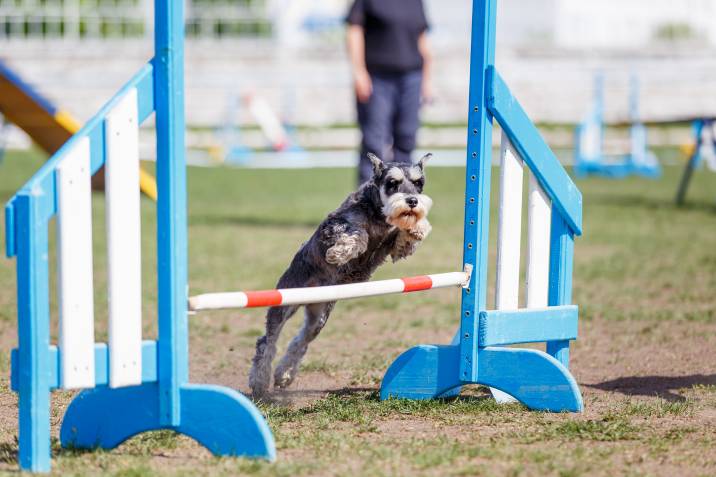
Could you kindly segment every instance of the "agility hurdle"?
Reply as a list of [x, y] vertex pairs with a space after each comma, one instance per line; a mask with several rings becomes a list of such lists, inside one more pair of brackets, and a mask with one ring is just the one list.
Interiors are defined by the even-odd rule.
[[[569, 341], [577, 338], [578, 308], [570, 304], [574, 236], [582, 234], [582, 199], [581, 194], [494, 67], [496, 0], [473, 0], [465, 207], [463, 268], [469, 276], [459, 272], [431, 275], [430, 282], [423, 277], [414, 280], [424, 285], [411, 290], [410, 281], [401, 279], [324, 287], [254, 292], [234, 292], [199, 295], [190, 299], [188, 307], [198, 310], [232, 307], [296, 305], [432, 288], [434, 283], [462, 287], [460, 327], [451, 345], [421, 345], [406, 351], [388, 368], [381, 385], [381, 398], [426, 399], [456, 395], [463, 385], [473, 383], [489, 385], [498, 397], [511, 396], [533, 409], [556, 411], [581, 411], [583, 407], [580, 391], [568, 369]], [[502, 128], [496, 310], [486, 309], [492, 133], [493, 118]], [[525, 309], [519, 307], [523, 169], [529, 168], [527, 300]], [[502, 345], [546, 341], [547, 352], [531, 349], [506, 348]]]
[[469, 284], [470, 271], [436, 274], [377, 281], [340, 285], [257, 291], [239, 292], [212, 293], [195, 296], [189, 299], [189, 311], [213, 310], [228, 308], [246, 308], [272, 306], [303, 305], [317, 303], [322, 303], [346, 299], [401, 293], [406, 293], [448, 287], [465, 287]]
[[[183, 74], [184, 2], [155, 0], [155, 56], [15, 194], [6, 206], [7, 256], [17, 258], [18, 348], [12, 351], [11, 387], [19, 394], [19, 468], [34, 471], [50, 471], [50, 392], [55, 389], [83, 389], [68, 406], [59, 432], [62, 447], [111, 449], [138, 433], [166, 428], [188, 435], [218, 455], [237, 455], [275, 459], [274, 439], [262, 415], [251, 401], [231, 388], [188, 383], [187, 252]], [[158, 286], [158, 340], [142, 340], [140, 216], [138, 126], [154, 112], [156, 121], [158, 200], [157, 204]], [[109, 314], [108, 343], [95, 343], [94, 332], [91, 178], [103, 165], [106, 169], [106, 193]], [[57, 218], [59, 343], [50, 344], [50, 305], [48, 252], [50, 219]]]
[[[20, 128], [50, 156], [54, 155], [67, 140], [80, 130], [80, 124], [72, 115], [56, 106], [22, 78], [6, 64], [0, 60], [0, 114], [4, 114], [6, 118]], [[140, 169], [139, 178], [141, 190], [149, 197], [156, 201], [156, 185], [154, 177], [143, 169]], [[98, 174], [93, 181], [93, 186], [97, 189], [104, 189], [104, 180], [102, 174]]]
[[594, 81], [594, 96], [592, 108], [585, 118], [575, 129], [574, 172], [579, 177], [585, 177], [589, 175], [599, 175], [612, 178], [623, 178], [629, 175], [639, 175], [652, 178], [658, 178], [661, 174], [661, 168], [654, 154], [648, 150], [646, 128], [640, 119], [639, 110], [639, 82], [636, 76], [631, 77], [629, 83], [629, 111], [630, 117], [629, 152], [622, 156], [608, 156], [603, 153], [604, 133], [604, 125], [603, 114], [604, 108], [603, 75], [597, 74]]
[[693, 121], [692, 125], [692, 129], [694, 140], [694, 146], [684, 170], [677, 192], [676, 199], [676, 204], [680, 206], [684, 204], [687, 191], [694, 171], [704, 162], [712, 172], [716, 172], [716, 118], [700, 118]]
[[[582, 411], [582, 394], [568, 369], [569, 341], [577, 337], [577, 306], [570, 305], [574, 236], [582, 234], [582, 198], [580, 192], [534, 126], [495, 68], [496, 0], [473, 0], [467, 143], [463, 262], [473, 267], [469, 286], [463, 289], [459, 329], [450, 345], [420, 345], [406, 351], [396, 359], [386, 372], [381, 385], [381, 398], [429, 399], [456, 394], [462, 385], [474, 383], [487, 385], [517, 399], [530, 408], [554, 411]], [[502, 127], [500, 171], [500, 211], [498, 224], [496, 310], [487, 310], [489, 216], [493, 119]], [[527, 302], [525, 308], [518, 308], [523, 166], [529, 169], [527, 273], [526, 280]], [[528, 342], [546, 342], [546, 352], [501, 346]]]

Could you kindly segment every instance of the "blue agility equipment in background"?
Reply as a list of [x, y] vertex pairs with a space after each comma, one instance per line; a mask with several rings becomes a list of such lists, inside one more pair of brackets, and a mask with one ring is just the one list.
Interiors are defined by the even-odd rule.
[[105, 120], [109, 111], [131, 89], [136, 91], [139, 123], [156, 113], [158, 200], [157, 204], [158, 282], [158, 340], [143, 342], [141, 385], [120, 388], [108, 388], [108, 353], [106, 345], [97, 343], [95, 349], [95, 388], [81, 391], [66, 410], [60, 433], [62, 447], [111, 449], [138, 433], [152, 430], [169, 429], [188, 435], [218, 455], [237, 455], [259, 457], [271, 460], [275, 458], [274, 440], [265, 420], [252, 402], [235, 390], [218, 386], [189, 384], [188, 376], [186, 173], [185, 169], [183, 55], [183, 1], [157, 0], [155, 4], [155, 57], [145, 66], [76, 134], [17, 193], [6, 206], [7, 254], [17, 259], [19, 347], [13, 351], [12, 385], [19, 395], [19, 466], [24, 470], [49, 471], [51, 466], [50, 437], [50, 392], [60, 384], [58, 348], [50, 345], [50, 318], [48, 249], [49, 221], [58, 212], [56, 170], [76, 142], [89, 138], [92, 174], [105, 164]]
[[[569, 341], [577, 338], [577, 307], [571, 305], [574, 236], [582, 234], [582, 196], [494, 67], [496, 15], [496, 0], [473, 0], [472, 21], [464, 238], [464, 264], [473, 269], [469, 286], [463, 290], [459, 331], [450, 345], [420, 345], [407, 350], [394, 361], [385, 374], [381, 387], [381, 398], [426, 399], [455, 396], [462, 385], [474, 383], [486, 385], [506, 393], [533, 409], [580, 412], [583, 408], [581, 393], [568, 369]], [[486, 308], [488, 256], [492, 135], [493, 118], [497, 121], [552, 202], [548, 308], [509, 311], [490, 311]], [[531, 349], [507, 348], [500, 346], [528, 342], [546, 342], [546, 352]]]
[[694, 170], [700, 166], [704, 158], [704, 154], [710, 147], [712, 159], [708, 164], [711, 169], [716, 173], [716, 118], [698, 118], [692, 122], [692, 129], [694, 140], [694, 148], [685, 167], [676, 196], [676, 205], [683, 205], [685, 200], [686, 195]]
[[604, 138], [604, 108], [603, 77], [599, 73], [595, 78], [594, 85], [594, 98], [592, 108], [582, 122], [576, 127], [575, 132], [574, 173], [579, 177], [584, 177], [590, 175], [598, 175], [614, 178], [623, 178], [630, 175], [639, 175], [651, 178], [657, 178], [661, 176], [661, 168], [654, 154], [648, 150], [646, 126], [640, 120], [638, 105], [639, 105], [639, 84], [636, 76], [630, 77], [629, 100], [630, 126], [629, 137], [630, 148], [628, 153], [621, 156], [611, 156], [605, 155], [603, 150]]

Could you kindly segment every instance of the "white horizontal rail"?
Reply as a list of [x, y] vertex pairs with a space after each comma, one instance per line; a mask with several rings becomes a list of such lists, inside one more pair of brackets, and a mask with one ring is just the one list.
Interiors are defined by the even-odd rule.
[[197, 295], [189, 299], [189, 309], [193, 311], [271, 306], [299, 305], [334, 301], [346, 299], [402, 293], [457, 286], [465, 287], [469, 284], [470, 274], [469, 270], [464, 272], [453, 272], [412, 277], [348, 284], [327, 286], [257, 291], [216, 293]]

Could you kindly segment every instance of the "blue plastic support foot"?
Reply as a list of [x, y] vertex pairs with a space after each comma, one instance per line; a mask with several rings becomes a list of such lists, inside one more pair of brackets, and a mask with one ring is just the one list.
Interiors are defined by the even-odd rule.
[[[443, 399], [453, 398], [459, 396], [462, 390], [462, 386], [459, 386], [449, 389], [436, 397]], [[450, 344], [454, 346], [456, 345], [459, 346], [460, 344], [460, 329], [457, 329], [452, 339]]]
[[420, 345], [409, 349], [400, 355], [391, 365], [386, 372], [382, 381], [380, 395], [382, 401], [389, 398], [418, 399], [432, 399], [440, 397], [449, 397], [459, 394], [460, 386], [464, 383], [458, 378], [460, 347], [459, 342], [455, 345]]
[[554, 412], [571, 411], [569, 412], [580, 412], [584, 409], [581, 393], [575, 380], [567, 368], [547, 353], [534, 349], [490, 347], [478, 349], [478, 383], [498, 389], [512, 396], [530, 409]]
[[[512, 396], [531, 409], [558, 412], [566, 411], [579, 412], [583, 410], [582, 397], [576, 382], [568, 370], [559, 362], [544, 352], [530, 349], [491, 347], [478, 349], [478, 379], [476, 383], [496, 388]], [[387, 370], [381, 386], [381, 398], [429, 399], [443, 396], [463, 384], [458, 378], [460, 351], [459, 345], [421, 345], [410, 349], [399, 356]]]
[[103, 387], [83, 391], [72, 402], [65, 413], [60, 432], [60, 439], [62, 447], [112, 449], [133, 436], [146, 431], [170, 429], [193, 438], [216, 455], [224, 455], [260, 458], [272, 461], [276, 458], [275, 444], [270, 430], [263, 416], [249, 399], [232, 389], [219, 386], [186, 384], [180, 388], [181, 422], [177, 427], [161, 426], [159, 416], [159, 389], [156, 383], [148, 383], [138, 386], [112, 389]]

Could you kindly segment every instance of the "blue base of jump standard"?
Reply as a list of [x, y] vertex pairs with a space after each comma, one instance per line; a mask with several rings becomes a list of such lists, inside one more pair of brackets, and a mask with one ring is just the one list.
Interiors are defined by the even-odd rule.
[[[407, 350], [394, 361], [385, 374], [381, 386], [381, 398], [431, 399], [455, 396], [463, 384], [483, 384], [510, 395], [531, 409], [559, 412], [564, 411], [581, 412], [583, 408], [582, 394], [568, 369], [570, 340], [577, 339], [578, 308], [570, 304], [574, 246], [574, 236], [582, 234], [582, 197], [579, 191], [494, 67], [496, 12], [497, 0], [473, 0], [467, 156], [463, 264], [473, 267], [469, 285], [463, 289], [459, 329], [451, 345], [420, 345]], [[549, 231], [548, 307], [512, 310], [490, 311], [486, 309], [492, 139], [492, 125], [495, 120], [551, 204], [551, 223]], [[502, 347], [508, 344], [546, 342], [546, 351]]]
[[[145, 340], [142, 344], [142, 385], [112, 389], [108, 387], [109, 379], [109, 355], [107, 345], [103, 343], [95, 344], [95, 365], [96, 387], [83, 391], [74, 398], [65, 413], [60, 430], [60, 442], [62, 447], [88, 449], [113, 449], [128, 439], [143, 432], [168, 429], [187, 435], [217, 455], [227, 455], [264, 458], [273, 461], [276, 456], [275, 446], [271, 432], [265, 420], [254, 404], [243, 395], [232, 389], [214, 385], [183, 384], [180, 388], [180, 422], [178, 426], [166, 425], [160, 420], [159, 391], [157, 383], [157, 342]], [[60, 388], [59, 354], [58, 347], [50, 346], [48, 350], [49, 371], [47, 384], [51, 391]], [[19, 365], [18, 349], [11, 352], [11, 389], [19, 391]]]
[[578, 412], [583, 409], [582, 397], [576, 382], [566, 367], [547, 353], [536, 350], [497, 347], [505, 344], [575, 339], [577, 328], [577, 307], [566, 306], [550, 311], [523, 310], [514, 312], [484, 312], [480, 319], [479, 339], [485, 346], [477, 349], [478, 377], [475, 381], [463, 381], [457, 373], [457, 364], [460, 359], [460, 344], [444, 345], [424, 345], [413, 347], [402, 354], [394, 361], [385, 374], [381, 387], [381, 398], [427, 399], [453, 397], [464, 384], [481, 384], [503, 391], [530, 408], [555, 412], [569, 411]]
[[262, 415], [249, 399], [232, 389], [219, 386], [187, 384], [180, 387], [180, 424], [176, 426], [166, 425], [160, 421], [159, 390], [157, 383], [147, 383], [134, 387], [111, 389], [106, 387], [85, 390], [72, 401], [65, 414], [60, 433], [60, 443], [64, 447], [92, 449], [96, 448], [113, 449], [131, 437], [146, 431], [169, 429], [191, 437], [216, 455], [255, 457], [274, 460], [276, 455], [272, 434]]

